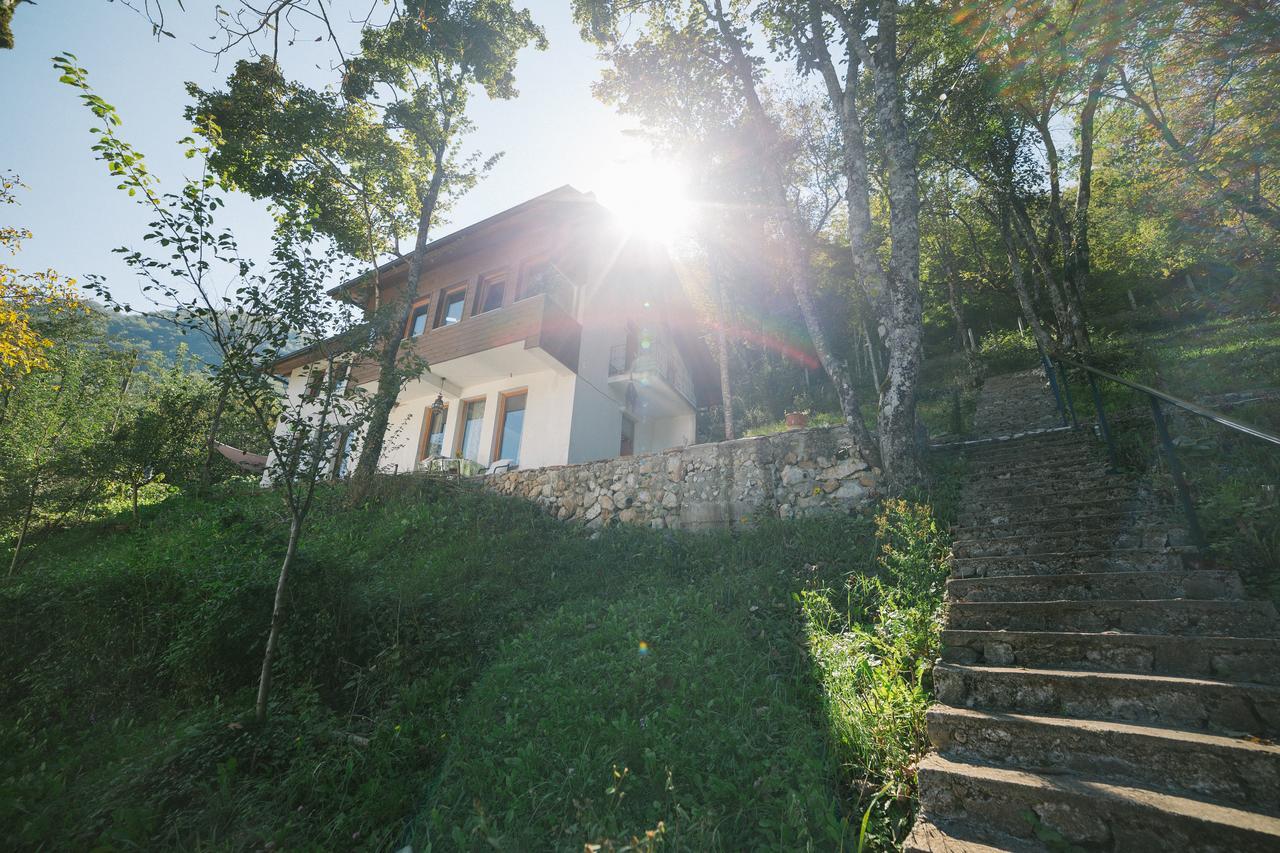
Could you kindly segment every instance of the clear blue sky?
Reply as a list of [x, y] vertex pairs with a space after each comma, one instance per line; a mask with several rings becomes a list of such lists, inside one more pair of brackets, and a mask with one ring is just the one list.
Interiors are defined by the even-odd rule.
[[[74, 4], [51, 2], [19, 6], [13, 22], [17, 47], [0, 55], [0, 169], [17, 172], [29, 189], [21, 193], [21, 206], [0, 208], [0, 224], [25, 226], [35, 233], [16, 261], [25, 270], [53, 267], [65, 275], [105, 274], [113, 293], [139, 306], [134, 278], [111, 249], [124, 245], [139, 245], [147, 218], [116, 186], [90, 151], [92, 118], [71, 88], [59, 83], [49, 61], [59, 51], [77, 54], [98, 94], [117, 107], [124, 119], [123, 134], [142, 151], [165, 186], [177, 186], [184, 169], [191, 169], [174, 142], [190, 132], [182, 118], [186, 80], [208, 87], [221, 84], [232, 66], [226, 59], [220, 69], [193, 44], [212, 44], [211, 4], [187, 2], [188, 12], [181, 14], [171, 2], [167, 26], [178, 38], [154, 40], [147, 22], [122, 5], [101, 0], [77, 0]], [[590, 88], [601, 70], [592, 48], [580, 41], [565, 0], [525, 0], [551, 42], [548, 52], [525, 51], [516, 70], [520, 97], [508, 102], [475, 98], [471, 115], [477, 127], [469, 146], [487, 155], [502, 150], [506, 154], [489, 176], [456, 207], [441, 235], [565, 183], [590, 192], [608, 182], [621, 163], [637, 156], [641, 143], [621, 132], [634, 124], [592, 98]], [[265, 205], [243, 197], [230, 204], [225, 218], [249, 254], [264, 257], [271, 228]], [[301, 76], [320, 75], [313, 63], [328, 61], [318, 46], [298, 45], [287, 56], [286, 70]]]

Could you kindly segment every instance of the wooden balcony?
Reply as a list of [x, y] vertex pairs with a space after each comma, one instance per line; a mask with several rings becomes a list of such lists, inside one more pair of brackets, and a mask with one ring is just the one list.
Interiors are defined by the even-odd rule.
[[[476, 316], [470, 316], [456, 323], [429, 330], [404, 344], [426, 360], [434, 373], [436, 367], [461, 358], [522, 341], [525, 349], [541, 349], [572, 371], [577, 372], [582, 327], [563, 309], [546, 295], [537, 295]], [[353, 372], [353, 379], [361, 384], [377, 377], [377, 364], [361, 364]]]

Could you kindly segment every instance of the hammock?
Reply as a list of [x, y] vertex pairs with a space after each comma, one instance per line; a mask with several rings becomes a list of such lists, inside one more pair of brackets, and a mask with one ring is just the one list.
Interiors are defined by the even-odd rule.
[[265, 471], [267, 463], [267, 456], [247, 452], [215, 441], [215, 449], [233, 464], [242, 469], [254, 473], [261, 473]]

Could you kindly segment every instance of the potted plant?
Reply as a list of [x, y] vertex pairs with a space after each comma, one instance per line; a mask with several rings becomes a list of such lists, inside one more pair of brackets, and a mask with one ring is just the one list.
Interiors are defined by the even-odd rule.
[[785, 422], [788, 429], [800, 429], [807, 426], [809, 417], [810, 401], [806, 393], [801, 393], [794, 398], [792, 408], [784, 413]]

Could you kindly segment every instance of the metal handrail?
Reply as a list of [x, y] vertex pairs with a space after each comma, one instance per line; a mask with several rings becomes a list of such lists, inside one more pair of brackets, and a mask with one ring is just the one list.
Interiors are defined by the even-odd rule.
[[1111, 381], [1139, 391], [1221, 425], [1271, 443], [1280, 446], [1280, 436], [1242, 422], [1235, 420], [1215, 411], [1142, 384], [1129, 381], [1084, 363], [1061, 356], [1054, 356], [1054, 360], [1085, 370]]
[[[1161, 406], [1162, 402], [1246, 435], [1280, 446], [1280, 436], [1228, 417], [1220, 413], [1143, 384], [1130, 381], [1077, 360], [1059, 355], [1047, 355], [1040, 349], [1041, 360], [1065, 427], [1069, 414], [1072, 425], [1078, 426], [1066, 370], [1068, 365], [1085, 371], [1112, 467], [1118, 466], [1117, 452], [1095, 376], [1141, 392], [1147, 396], [1158, 437], [1169, 467], [1183, 512], [1187, 519], [1190, 535], [1195, 546], [1203, 551], [1207, 545]], [[1060, 382], [1056, 381], [1051, 361], [1057, 365]]]

